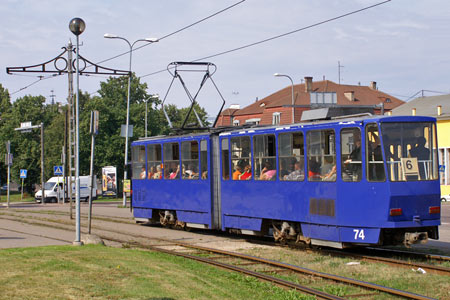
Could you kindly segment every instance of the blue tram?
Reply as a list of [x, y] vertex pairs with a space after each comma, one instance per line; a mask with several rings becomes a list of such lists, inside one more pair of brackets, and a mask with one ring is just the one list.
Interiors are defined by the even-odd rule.
[[167, 226], [201, 228], [257, 235], [272, 235], [278, 241], [292, 240], [297, 242], [341, 248], [353, 245], [390, 245], [424, 243], [430, 238], [437, 239], [440, 222], [440, 190], [438, 174], [436, 127], [434, 118], [413, 116], [392, 117], [386, 116], [367, 116], [278, 126], [224, 129], [215, 131], [175, 136], [161, 136], [138, 140], [132, 143], [132, 206], [136, 221], [157, 222]]

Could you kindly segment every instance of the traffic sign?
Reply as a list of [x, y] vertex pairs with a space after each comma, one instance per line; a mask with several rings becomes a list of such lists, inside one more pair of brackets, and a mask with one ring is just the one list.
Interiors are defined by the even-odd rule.
[[59, 175], [63, 175], [63, 170], [62, 166], [54, 166], [54, 175], [59, 176]]
[[20, 178], [27, 178], [27, 169], [20, 169]]

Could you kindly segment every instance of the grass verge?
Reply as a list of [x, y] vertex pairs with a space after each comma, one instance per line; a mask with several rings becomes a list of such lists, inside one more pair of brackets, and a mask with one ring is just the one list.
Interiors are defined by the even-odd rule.
[[293, 291], [288, 291], [243, 275], [230, 272], [182, 258], [159, 253], [137, 250], [88, 245], [83, 247], [63, 246], [56, 246], [29, 248], [21, 248], [0, 250], [0, 299], [7, 299], [315, 299]]

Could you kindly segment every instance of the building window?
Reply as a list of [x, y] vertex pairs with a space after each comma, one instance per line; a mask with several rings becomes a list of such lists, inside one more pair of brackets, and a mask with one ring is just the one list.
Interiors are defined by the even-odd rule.
[[280, 124], [281, 114], [280, 112], [276, 112], [272, 114], [272, 124], [274, 125], [278, 125]]
[[439, 166], [440, 184], [443, 185], [450, 185], [450, 179], [449, 162], [450, 155], [449, 157], [450, 149], [450, 148], [443, 148], [439, 149]]
[[252, 119], [248, 119], [244, 122], [247, 124], [254, 125], [259, 125], [261, 119], [259, 118], [250, 118]]
[[310, 101], [311, 105], [327, 106], [334, 105], [337, 103], [337, 97], [335, 92], [310, 92]]

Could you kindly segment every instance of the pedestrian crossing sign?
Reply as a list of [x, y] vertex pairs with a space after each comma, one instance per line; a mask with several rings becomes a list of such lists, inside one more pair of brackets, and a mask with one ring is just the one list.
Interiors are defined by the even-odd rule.
[[59, 175], [63, 175], [63, 170], [62, 166], [54, 166], [54, 175], [58, 176]]
[[27, 170], [25, 169], [20, 169], [20, 178], [27, 178]]

